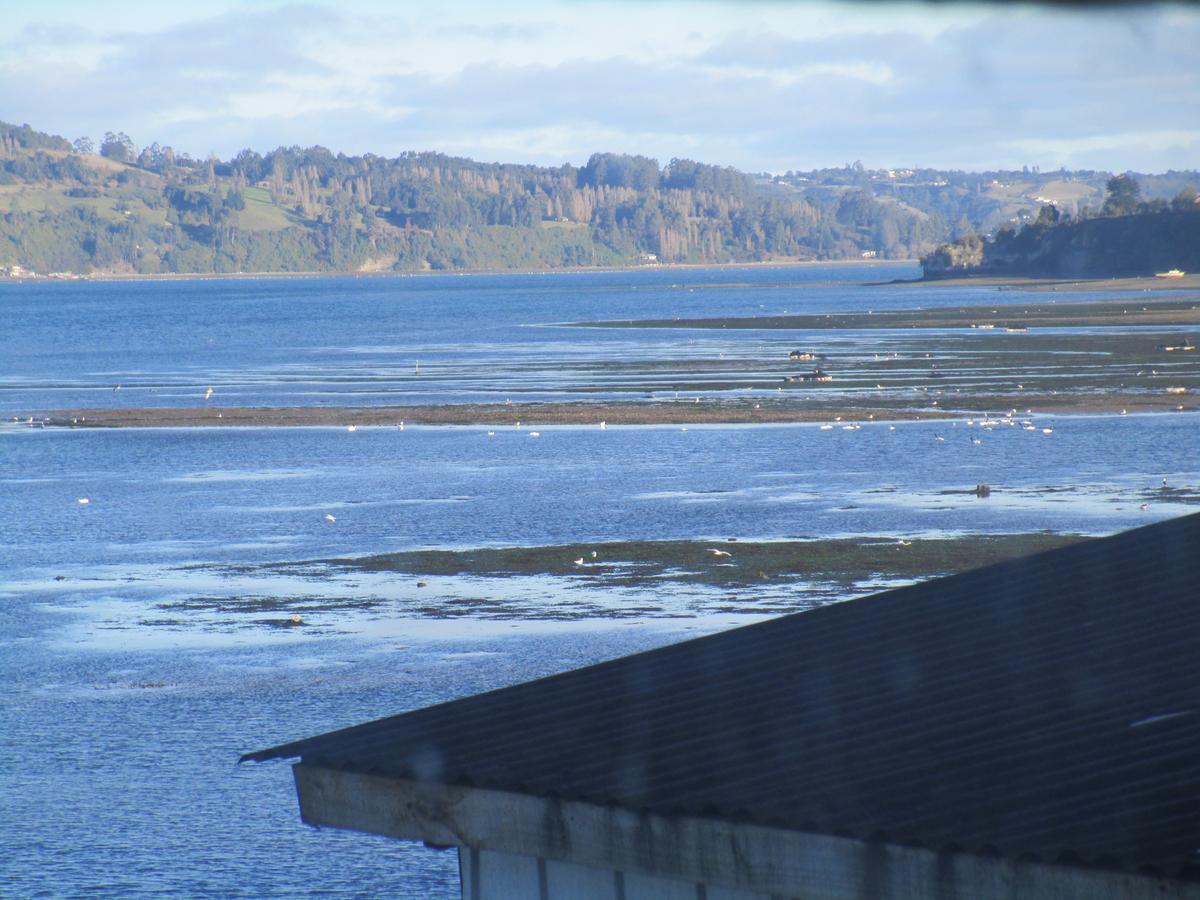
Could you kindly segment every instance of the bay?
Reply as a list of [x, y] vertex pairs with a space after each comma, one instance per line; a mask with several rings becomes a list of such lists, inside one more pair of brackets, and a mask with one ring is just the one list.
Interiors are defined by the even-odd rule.
[[[0, 681], [0, 854], [4, 894], [35, 895], [453, 896], [458, 878], [453, 856], [406, 843], [307, 829], [299, 821], [285, 766], [236, 766], [241, 752], [754, 620], [778, 607], [806, 608], [794, 584], [738, 592], [673, 584], [608, 589], [582, 577], [428, 578], [340, 571], [324, 560], [403, 550], [683, 539], [712, 541], [1001, 534], [1035, 531], [1104, 534], [1189, 511], [1187, 502], [1160, 486], [1200, 484], [1197, 415], [1036, 416], [1038, 428], [968, 426], [964, 420], [867, 423], [854, 432], [811, 425], [558, 427], [425, 427], [77, 430], [0, 427]], [[916, 273], [899, 265], [688, 270], [378, 279], [270, 279], [3, 285], [0, 304], [10, 335], [0, 368], [0, 408], [7, 414], [69, 406], [200, 406], [206, 386], [229, 405], [367, 405], [644, 396], [645, 371], [700, 357], [754, 360], [781, 355], [816, 335], [760, 331], [608, 330], [561, 325], [592, 320], [851, 311], [997, 302], [994, 290], [863, 285]], [[447, 616], [444, 610], [465, 599], [516, 613]], [[878, 589], [865, 582], [830, 589], [828, 602]], [[303, 609], [304, 627], [280, 626], [281, 610]], [[982, 481], [995, 488], [985, 501], [968, 491]], [[863, 335], [825, 335], [821, 341], [865, 342]], [[911, 334], [870, 337], [911, 347]]]

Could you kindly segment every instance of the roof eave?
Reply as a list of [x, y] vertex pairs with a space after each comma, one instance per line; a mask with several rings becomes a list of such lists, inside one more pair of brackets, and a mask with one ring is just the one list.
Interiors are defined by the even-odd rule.
[[497, 790], [414, 781], [300, 763], [293, 767], [303, 820], [310, 825], [353, 830], [444, 846], [468, 847], [774, 895], [807, 896], [815, 889], [824, 900], [895, 896], [1001, 897], [1080, 896], [1142, 900], [1198, 896], [1200, 889], [1195, 883], [1141, 876], [1133, 873], [959, 853], [781, 829], [718, 818], [670, 817], [622, 808]]

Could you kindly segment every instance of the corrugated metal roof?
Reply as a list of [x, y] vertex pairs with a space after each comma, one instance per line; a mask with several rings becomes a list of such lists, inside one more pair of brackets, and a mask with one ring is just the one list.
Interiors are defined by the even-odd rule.
[[717, 816], [807, 831], [1049, 861], [1077, 861], [1196, 878], [1200, 855], [1200, 514], [1069, 547], [737, 629], [254, 753], [247, 760], [300, 756], [307, 763], [374, 774], [531, 793], [673, 815]]

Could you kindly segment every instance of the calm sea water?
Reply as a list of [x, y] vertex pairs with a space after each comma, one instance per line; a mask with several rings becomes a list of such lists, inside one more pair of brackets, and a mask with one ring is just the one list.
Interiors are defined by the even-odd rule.
[[[1159, 484], [1200, 484], [1200, 421], [1188, 415], [1036, 418], [1054, 433], [1001, 427], [982, 434], [960, 422], [869, 423], [854, 433], [811, 426], [542, 428], [538, 439], [517, 428], [416, 428], [75, 431], [0, 428], [0, 680], [0, 895], [453, 896], [457, 882], [454, 856], [398, 842], [302, 827], [285, 765], [235, 766], [240, 752], [749, 621], [756, 598], [744, 597], [746, 616], [728, 612], [730, 599], [699, 588], [606, 590], [571, 579], [412, 579], [332, 572], [320, 564], [276, 570], [271, 565], [395, 550], [675, 538], [761, 539], [1050, 530], [1102, 534], [1189, 511], [1154, 496]], [[608, 331], [555, 325], [580, 320], [878, 309], [997, 301], [995, 291], [861, 286], [914, 273], [910, 268], [831, 267], [502, 276], [27, 285], [0, 285], [0, 307], [10, 334], [0, 359], [0, 407], [8, 413], [71, 406], [201, 405], [208, 384], [230, 405], [419, 403], [628, 395], [630, 369], [698, 356], [754, 359], [783, 353], [804, 336], [766, 332]], [[484, 599], [520, 614], [450, 620], [428, 611], [463, 598]], [[305, 628], [274, 627], [279, 608], [304, 608]], [[997, 489], [985, 503], [960, 491], [982, 480]]]

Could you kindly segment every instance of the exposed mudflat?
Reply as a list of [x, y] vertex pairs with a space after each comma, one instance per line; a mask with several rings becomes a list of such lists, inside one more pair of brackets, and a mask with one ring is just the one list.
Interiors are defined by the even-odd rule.
[[1144, 302], [1140, 299], [1098, 300], [963, 306], [933, 309], [889, 310], [867, 313], [774, 315], [712, 318], [680, 318], [576, 323], [598, 327], [625, 328], [731, 328], [812, 330], [821, 329], [968, 328], [993, 330], [1057, 327], [1200, 326], [1200, 292], [1188, 291], [1178, 296], [1157, 296]]
[[1082, 538], [1066, 535], [1037, 533], [1010, 535], [979, 535], [949, 538], [900, 540], [891, 537], [790, 541], [663, 541], [611, 542], [530, 547], [411, 551], [325, 561], [331, 566], [344, 570], [401, 572], [416, 575], [469, 575], [494, 577], [516, 575], [571, 575], [627, 585], [662, 580], [718, 585], [754, 583], [776, 579], [800, 578], [852, 583], [868, 578], [919, 578], [933, 573], [948, 574], [1074, 543]]

